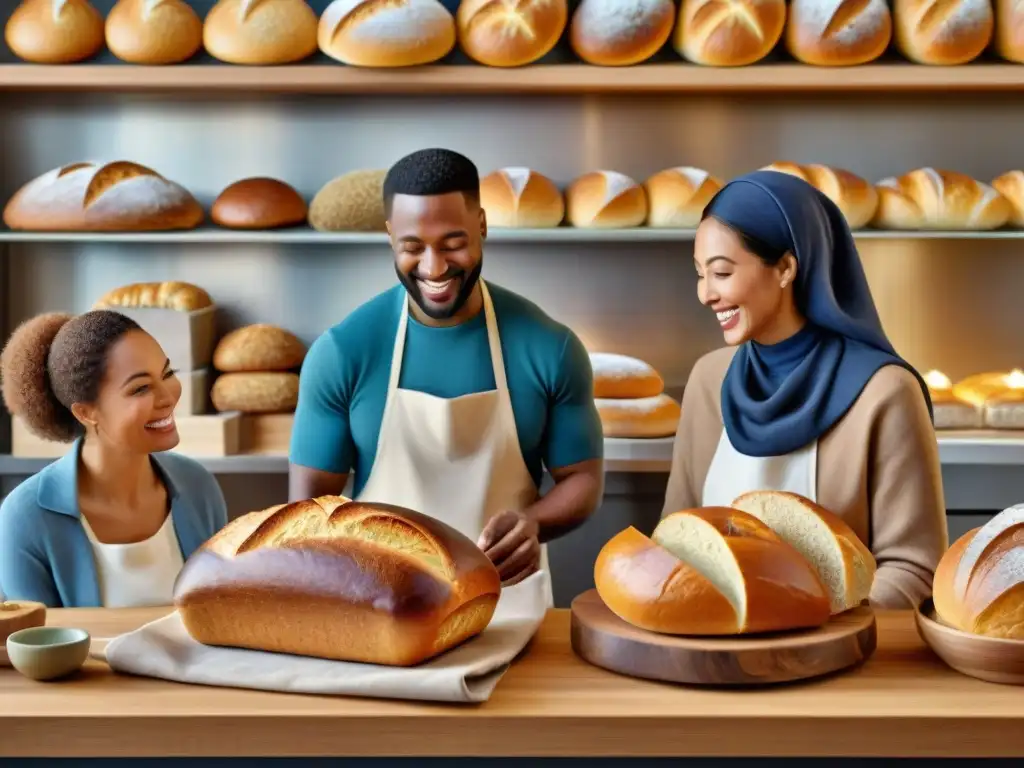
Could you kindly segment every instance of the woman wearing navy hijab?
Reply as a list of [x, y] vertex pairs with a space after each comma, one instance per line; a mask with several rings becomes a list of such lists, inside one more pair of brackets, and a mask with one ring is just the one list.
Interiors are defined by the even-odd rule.
[[684, 394], [664, 512], [702, 506], [728, 506], [740, 495], [751, 490], [778, 490], [801, 494], [843, 518], [874, 554], [878, 567], [869, 599], [875, 607], [911, 608], [930, 595], [934, 569], [949, 544], [940, 466], [927, 387], [917, 371], [897, 355], [882, 328], [850, 229], [836, 204], [799, 178], [772, 171], [758, 171], [728, 183], [707, 206], [696, 235], [694, 256], [700, 302], [715, 312], [728, 346], [705, 355], [694, 366]]

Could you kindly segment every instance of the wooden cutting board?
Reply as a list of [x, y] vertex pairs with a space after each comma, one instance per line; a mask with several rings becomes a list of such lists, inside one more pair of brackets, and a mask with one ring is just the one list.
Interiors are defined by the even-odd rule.
[[867, 659], [875, 650], [877, 638], [875, 616], [871, 607], [863, 606], [833, 617], [826, 625], [816, 629], [774, 634], [725, 637], [684, 637], [654, 633], [634, 627], [611, 612], [593, 589], [578, 596], [571, 605], [571, 641], [573, 649], [581, 658], [596, 666], [633, 677], [685, 684], [721, 686], [776, 684], [821, 676], [851, 667]]

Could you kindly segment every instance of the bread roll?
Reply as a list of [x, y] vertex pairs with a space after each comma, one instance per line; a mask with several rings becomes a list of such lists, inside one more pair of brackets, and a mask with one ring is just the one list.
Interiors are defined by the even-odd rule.
[[723, 186], [722, 181], [701, 169], [690, 167], [677, 167], [661, 171], [653, 175], [644, 184], [648, 205], [647, 225], [651, 227], [680, 228], [695, 228], [699, 225], [704, 208]]
[[675, 7], [672, 0], [581, 0], [572, 16], [569, 38], [571, 49], [586, 63], [602, 66], [628, 66], [648, 60], [663, 47], [670, 37], [675, 19]]
[[992, 230], [1003, 226], [1012, 215], [1012, 208], [1008, 200], [992, 187], [963, 174], [950, 171], [922, 168], [908, 173], [898, 178], [889, 178], [876, 183], [879, 203], [871, 225], [882, 229], [903, 230]]
[[319, 48], [324, 54], [345, 64], [366, 67], [403, 67], [430, 64], [447, 56], [455, 46], [457, 34], [454, 18], [438, 0], [335, 0], [326, 9], [320, 19], [318, 31]]
[[6, 650], [6, 641], [10, 635], [23, 629], [44, 626], [46, 619], [46, 606], [42, 603], [27, 601], [4, 601], [0, 598], [0, 666], [6, 666], [9, 662]]
[[941, 621], [955, 628], [974, 634], [1014, 640], [1024, 640], [1024, 586], [1024, 505], [1017, 505], [1004, 510], [982, 526], [965, 533], [944, 554], [936, 568], [933, 586], [933, 599], [936, 612]]
[[206, 49], [213, 57], [228, 63], [243, 65], [279, 65], [301, 61], [316, 52], [318, 20], [316, 14], [304, 0], [219, 0], [206, 16], [203, 26], [203, 42]]
[[905, 57], [918, 64], [948, 66], [968, 63], [982, 54], [993, 38], [994, 17], [990, 0], [893, 0], [893, 10], [896, 47]]
[[357, 502], [341, 497], [320, 497], [250, 513], [231, 521], [187, 560], [175, 584], [174, 599], [188, 634], [200, 643], [382, 665], [405, 666], [419, 664], [446, 651], [482, 632], [492, 619], [501, 590], [499, 572], [474, 542], [453, 528], [421, 513], [389, 505]]
[[886, 0], [790, 0], [785, 33], [786, 48], [793, 57], [802, 63], [818, 66], [848, 66], [869, 63], [879, 58], [887, 49], [892, 37], [892, 17]]
[[647, 631], [684, 635], [725, 635], [779, 631], [821, 626], [830, 618], [827, 592], [809, 563], [795, 550], [754, 517], [734, 509], [710, 507], [673, 513], [662, 519], [650, 539], [631, 526], [610, 540], [600, 551], [595, 564], [595, 585], [604, 604], [624, 621]]
[[183, 62], [192, 57], [202, 46], [202, 22], [192, 8], [182, 0], [118, 0], [106, 19], [105, 34], [107, 47], [118, 58], [129, 63], [144, 65], [165, 65]]
[[470, 58], [486, 66], [501, 67], [514, 67], [534, 63], [551, 51], [558, 42], [567, 25], [568, 15], [568, 0], [460, 0], [456, 17], [459, 45]]
[[267, 324], [253, 324], [236, 329], [222, 337], [214, 350], [213, 363], [216, 370], [227, 373], [286, 371], [299, 368], [305, 356], [306, 348], [302, 341], [292, 333], [282, 328]]
[[296, 409], [299, 392], [299, 375], [289, 372], [249, 372], [245, 373], [226, 373], [218, 376], [211, 389], [210, 399], [215, 409], [219, 412], [237, 411], [244, 413], [290, 413]]
[[994, 12], [995, 24], [994, 49], [998, 56], [1005, 60], [1016, 63], [1024, 63], [1024, 7], [1016, 0], [994, 0]]
[[806, 181], [828, 197], [839, 207], [851, 229], [860, 229], [870, 222], [878, 207], [878, 193], [870, 183], [846, 170], [822, 165], [802, 165], [786, 162], [777, 162], [765, 167], [765, 170], [773, 170], [791, 175]]
[[648, 397], [623, 399], [595, 398], [595, 402], [602, 424], [604, 437], [616, 438], [657, 438], [675, 435], [681, 415], [681, 408], [678, 402], [664, 394]]
[[1011, 212], [1007, 223], [1013, 227], [1024, 228], [1024, 172], [1017, 170], [1006, 173], [993, 180], [992, 186], [1010, 202]]
[[562, 193], [550, 179], [528, 168], [511, 167], [497, 170], [486, 176], [480, 182], [481, 205], [485, 210], [488, 225], [498, 228], [546, 228], [557, 227], [565, 216], [565, 205]]
[[209, 294], [200, 287], [186, 282], [174, 281], [135, 283], [122, 286], [111, 290], [98, 300], [94, 306], [95, 309], [107, 308], [115, 310], [120, 307], [143, 308], [160, 308], [186, 312], [196, 311], [213, 306], [213, 302]]
[[309, 206], [308, 221], [313, 228], [319, 231], [386, 231], [386, 217], [383, 202], [383, 182], [387, 172], [383, 170], [361, 170], [345, 174], [328, 182], [314, 197]]
[[213, 203], [210, 214], [214, 223], [225, 228], [252, 230], [295, 226], [305, 223], [308, 211], [305, 201], [293, 187], [276, 179], [259, 177], [240, 180], [226, 187]]
[[649, 364], [639, 359], [620, 354], [606, 353], [589, 353], [593, 373], [595, 398], [606, 399], [624, 399], [651, 398], [663, 394], [664, 382], [660, 374]]
[[838, 516], [797, 494], [772, 491], [757, 491], [742, 495], [733, 502], [732, 506], [753, 515], [801, 553], [816, 570], [830, 597], [831, 613], [837, 614], [858, 606], [869, 597], [877, 566], [875, 558], [850, 527]]
[[65, 64], [85, 60], [95, 55], [104, 46], [104, 20], [100, 13], [86, 0], [23, 0], [9, 18], [5, 26], [5, 40], [7, 45], [16, 56], [25, 61], [40, 64]]
[[202, 208], [187, 190], [144, 166], [125, 161], [103, 164], [88, 162], [76, 163], [52, 170], [27, 183], [11, 198], [4, 209], [3, 220], [6, 226], [15, 230], [61, 231], [141, 231], [193, 229], [202, 223], [204, 216]]
[[1024, 429], [1024, 372], [1017, 370], [1007, 373], [982, 373], [965, 378], [953, 387], [954, 396], [980, 409], [982, 413], [982, 426], [993, 429]]
[[982, 427], [982, 409], [956, 396], [951, 380], [940, 371], [932, 370], [923, 375], [928, 388], [933, 407], [933, 424], [936, 429], [974, 429]]
[[682, 0], [672, 45], [682, 57], [696, 64], [721, 67], [742, 66], [756, 63], [770, 54], [783, 35], [787, 13], [785, 0]]
[[641, 226], [647, 218], [647, 200], [645, 190], [629, 177], [614, 171], [596, 171], [582, 176], [573, 181], [565, 193], [567, 220], [571, 226], [590, 228], [628, 228]]

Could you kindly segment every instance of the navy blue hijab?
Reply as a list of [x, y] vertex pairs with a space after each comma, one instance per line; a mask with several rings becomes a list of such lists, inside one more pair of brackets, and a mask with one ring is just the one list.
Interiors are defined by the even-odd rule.
[[790, 454], [819, 438], [847, 413], [875, 372], [887, 365], [898, 365], [911, 371], [919, 380], [930, 411], [931, 405], [926, 384], [918, 372], [895, 352], [882, 327], [851, 231], [841, 211], [829, 198], [799, 178], [773, 171], [758, 171], [730, 181], [708, 204], [704, 213], [780, 252], [792, 252], [798, 265], [794, 289], [795, 305], [808, 322], [800, 332], [778, 344], [762, 345], [750, 340], [739, 346], [722, 385], [721, 403], [724, 426], [732, 445], [744, 455], [762, 457]]

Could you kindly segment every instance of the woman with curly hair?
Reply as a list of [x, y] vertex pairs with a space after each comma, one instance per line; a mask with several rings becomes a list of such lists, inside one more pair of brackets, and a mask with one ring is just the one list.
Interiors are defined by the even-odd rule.
[[101, 310], [78, 315], [44, 314], [17, 327], [0, 356], [3, 398], [8, 410], [34, 434], [44, 439], [74, 443], [68, 453], [16, 487], [0, 505], [0, 595], [11, 600], [34, 600], [51, 607], [126, 607], [171, 604], [174, 580], [187, 557], [227, 522], [226, 502], [215, 478], [196, 461], [170, 451], [180, 442], [173, 415], [182, 387], [159, 344], [132, 320], [116, 312]]

